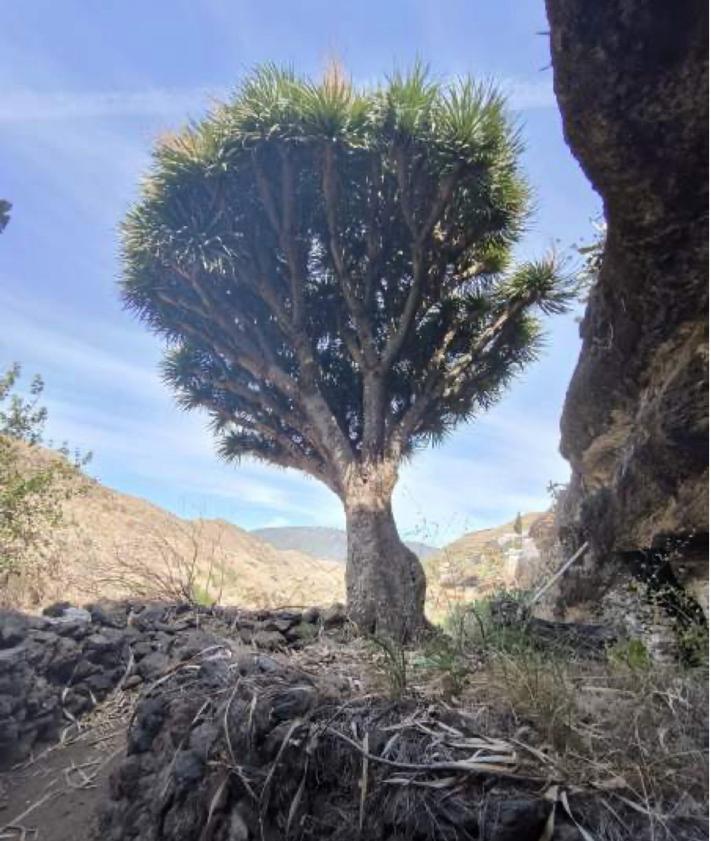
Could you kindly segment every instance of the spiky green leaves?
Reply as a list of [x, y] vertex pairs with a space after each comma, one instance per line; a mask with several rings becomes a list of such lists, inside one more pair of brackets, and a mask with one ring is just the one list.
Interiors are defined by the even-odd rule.
[[164, 372], [186, 408], [202, 407], [210, 411], [227, 456], [252, 455], [308, 470], [336, 487], [348, 461], [408, 453], [418, 442], [441, 436], [459, 421], [492, 404], [513, 372], [535, 355], [540, 332], [530, 310], [557, 313], [565, 307], [570, 293], [554, 260], [541, 261], [510, 270], [512, 246], [520, 237], [528, 210], [529, 189], [519, 169], [520, 136], [494, 86], [464, 80], [447, 85], [432, 78], [421, 64], [373, 89], [358, 89], [334, 67], [318, 82], [270, 65], [247, 76], [233, 98], [201, 123], [159, 143], [142, 198], [124, 223], [124, 301], [173, 345]]

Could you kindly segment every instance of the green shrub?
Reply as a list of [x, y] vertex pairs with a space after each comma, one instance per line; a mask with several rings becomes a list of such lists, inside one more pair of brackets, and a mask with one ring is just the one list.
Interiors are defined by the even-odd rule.
[[191, 601], [196, 605], [204, 607], [211, 607], [214, 602], [214, 598], [208, 589], [198, 584], [193, 584], [191, 596]]
[[299, 640], [306, 642], [314, 639], [318, 634], [318, 626], [312, 623], [302, 621], [293, 628], [293, 632]]
[[33, 458], [31, 450], [41, 443], [48, 410], [39, 404], [44, 388], [42, 377], [34, 376], [29, 388], [29, 400], [16, 393], [16, 387], [21, 374], [21, 366], [15, 362], [0, 379], [0, 600], [4, 600], [2, 592], [12, 578], [32, 576], [37, 583], [42, 579], [42, 554], [54, 529], [63, 523], [63, 502], [82, 491], [86, 486], [80, 470], [91, 459], [91, 454], [82, 455], [77, 451], [72, 457], [66, 444], [55, 449], [56, 457]]

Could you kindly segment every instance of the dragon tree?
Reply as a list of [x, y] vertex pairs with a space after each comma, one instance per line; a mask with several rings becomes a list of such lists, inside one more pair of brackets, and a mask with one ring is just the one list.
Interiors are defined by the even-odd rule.
[[515, 265], [511, 255], [529, 216], [530, 190], [520, 168], [521, 138], [498, 91], [468, 79], [440, 84], [419, 66], [372, 89], [359, 89], [335, 71], [314, 82], [285, 69], [267, 65], [247, 76], [230, 102], [217, 106], [206, 119], [158, 143], [141, 198], [124, 221], [122, 295], [127, 306], [168, 342], [163, 372], [183, 407], [208, 410], [221, 455], [229, 461], [249, 457], [307, 473], [329, 487], [344, 504], [348, 537], [346, 580], [349, 613], [362, 630], [408, 639], [424, 625], [425, 576], [418, 560], [399, 538], [390, 504], [402, 461], [493, 404], [512, 376], [538, 353], [542, 329], [535, 313], [564, 311], [572, 292], [552, 257]]

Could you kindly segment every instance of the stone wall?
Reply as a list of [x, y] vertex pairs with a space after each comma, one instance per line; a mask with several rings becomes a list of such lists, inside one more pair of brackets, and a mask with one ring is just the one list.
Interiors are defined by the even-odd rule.
[[316, 636], [319, 627], [338, 626], [346, 617], [339, 604], [325, 610], [243, 611], [231, 608], [197, 609], [186, 604], [107, 602], [77, 608], [65, 603], [48, 608], [43, 616], [33, 616], [9, 610], [0, 611], [0, 770], [27, 758], [43, 746], [58, 741], [62, 733], [116, 688], [128, 689], [145, 686], [167, 674], [173, 667], [213, 648], [276, 650], [297, 647]]

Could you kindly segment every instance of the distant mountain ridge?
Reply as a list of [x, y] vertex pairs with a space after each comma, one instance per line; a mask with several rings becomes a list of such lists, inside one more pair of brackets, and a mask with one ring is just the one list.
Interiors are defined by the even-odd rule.
[[[251, 534], [281, 550], [296, 551], [320, 560], [336, 561], [344, 564], [347, 556], [347, 543], [346, 532], [340, 529], [324, 527], [304, 527], [274, 527], [251, 530]], [[439, 551], [437, 548], [418, 541], [405, 541], [407, 546], [422, 560]]]

